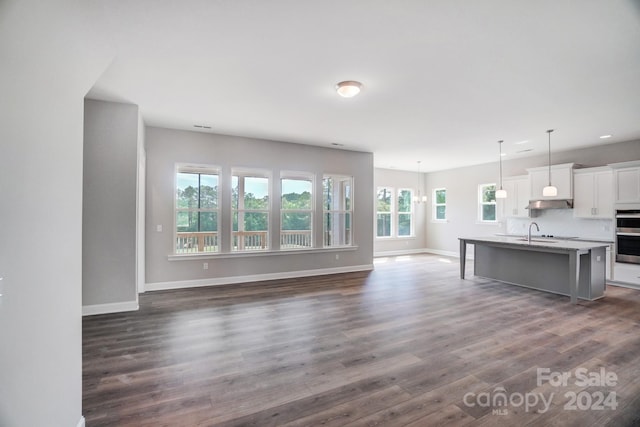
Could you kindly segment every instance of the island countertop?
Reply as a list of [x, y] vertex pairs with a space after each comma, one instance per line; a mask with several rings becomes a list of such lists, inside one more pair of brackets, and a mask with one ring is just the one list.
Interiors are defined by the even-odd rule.
[[474, 245], [475, 260], [474, 265], [474, 275], [550, 292], [568, 295], [572, 303], [576, 304], [580, 292], [583, 298], [593, 300], [602, 296], [605, 288], [605, 252], [610, 243], [602, 242], [533, 237], [530, 243], [526, 237], [502, 236], [487, 236], [483, 237], [460, 237], [460, 278], [465, 279], [466, 244]]
[[552, 249], [563, 251], [585, 251], [599, 247], [609, 247], [608, 243], [603, 242], [576, 240], [564, 240], [549, 238], [532, 237], [530, 244], [525, 237], [503, 236], [487, 236], [485, 237], [460, 237], [459, 240], [471, 244], [476, 243], [482, 243], [518, 247], [522, 249], [536, 250], [543, 250]]

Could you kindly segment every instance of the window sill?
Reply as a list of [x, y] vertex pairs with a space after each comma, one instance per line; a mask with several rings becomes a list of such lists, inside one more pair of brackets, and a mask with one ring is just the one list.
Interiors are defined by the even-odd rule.
[[184, 261], [198, 259], [213, 259], [236, 258], [244, 258], [268, 256], [288, 255], [292, 255], [316, 253], [326, 253], [337, 252], [354, 251], [358, 249], [358, 246], [334, 246], [336, 247], [300, 249], [293, 249], [273, 250], [249, 252], [248, 251], [242, 252], [208, 253], [171, 254], [167, 256], [169, 261]]
[[377, 237], [376, 235], [375, 240], [378, 241], [398, 241], [411, 240], [415, 240], [416, 236], [414, 235], [410, 235], [412, 236], [403, 236], [383, 237]]

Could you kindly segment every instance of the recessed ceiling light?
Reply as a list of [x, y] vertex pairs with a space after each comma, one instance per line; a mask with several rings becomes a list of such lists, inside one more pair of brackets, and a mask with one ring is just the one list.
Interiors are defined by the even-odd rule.
[[600, 139], [607, 139], [612, 137], [612, 135], [606, 134], [608, 135], [604, 135], [600, 136]]
[[503, 157], [508, 155], [506, 154], [508, 153], [504, 153], [504, 152], [499, 155]]
[[525, 144], [529, 142], [528, 140], [522, 140], [524, 141], [515, 142], [514, 145], [520, 145]]
[[523, 153], [533, 151], [533, 149], [523, 149], [525, 150], [521, 150], [516, 152], [517, 154], [519, 153]]
[[337, 93], [343, 97], [349, 98], [355, 96], [360, 92], [362, 87], [362, 83], [355, 81], [343, 81], [336, 84], [336, 89]]

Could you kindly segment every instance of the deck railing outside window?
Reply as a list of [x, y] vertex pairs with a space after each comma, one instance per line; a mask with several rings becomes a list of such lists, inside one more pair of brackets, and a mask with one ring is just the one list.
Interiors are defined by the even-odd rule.
[[283, 249], [310, 248], [312, 245], [312, 238], [310, 230], [282, 230], [281, 233], [280, 245], [282, 250]]
[[209, 252], [218, 252], [218, 237], [217, 232], [177, 232], [176, 245], [176, 254], [188, 253]]

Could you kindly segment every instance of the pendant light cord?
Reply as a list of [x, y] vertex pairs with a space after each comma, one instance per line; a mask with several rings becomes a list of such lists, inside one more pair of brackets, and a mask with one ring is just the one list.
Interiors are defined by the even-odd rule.
[[501, 148], [503, 141], [504, 140], [500, 140], [499, 142], [498, 140], [499, 146], [499, 168], [500, 174], [499, 172], [500, 184], [500, 190], [504, 189], [503, 188], [502, 183], [502, 157]]
[[551, 132], [553, 132], [553, 129], [549, 129], [551, 130], [547, 130], [548, 136], [548, 176], [549, 184], [547, 185], [551, 186], [551, 157], [550, 153], [551, 151], [550, 140]]

